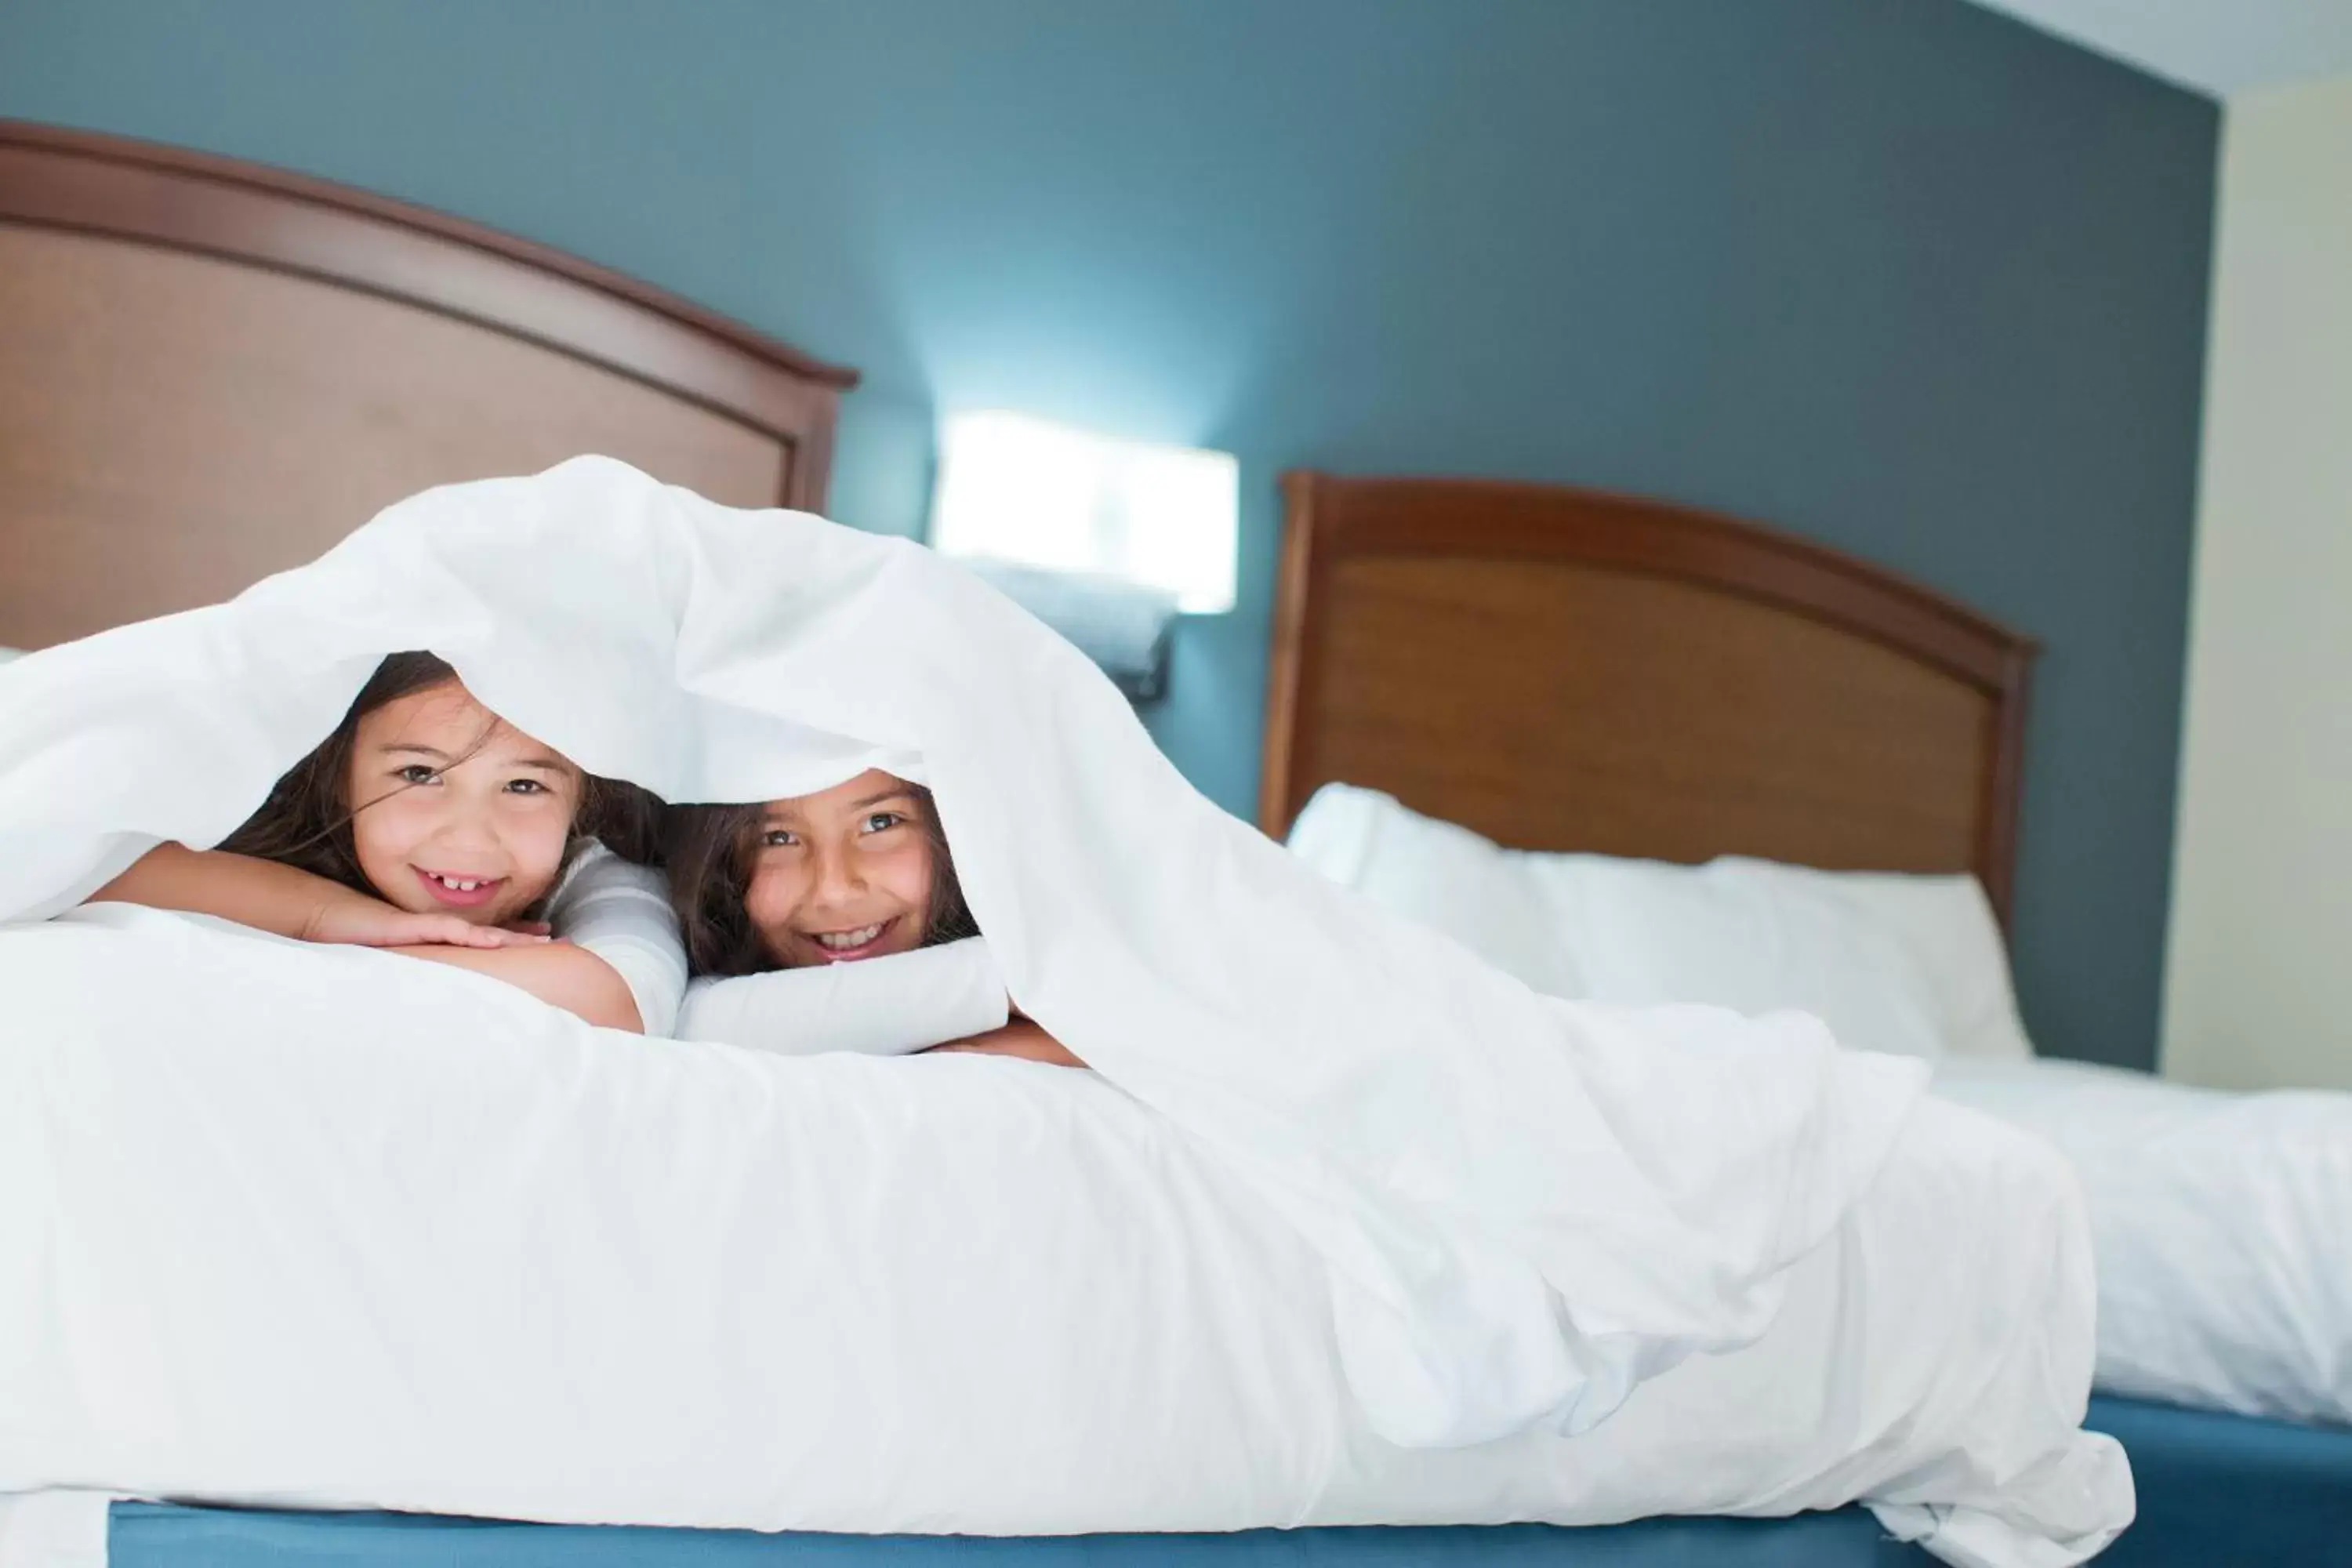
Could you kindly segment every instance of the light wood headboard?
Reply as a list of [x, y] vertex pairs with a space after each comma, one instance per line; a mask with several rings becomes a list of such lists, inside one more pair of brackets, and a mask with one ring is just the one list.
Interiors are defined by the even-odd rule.
[[1334, 780], [1385, 790], [1419, 812], [1457, 822], [1509, 846], [1695, 862], [1732, 852], [1830, 868], [1976, 873], [2005, 921], [2011, 895], [2028, 677], [2036, 645], [1939, 595], [1838, 552], [1737, 520], [1612, 494], [1478, 480], [1341, 478], [1303, 471], [1285, 476], [1286, 519], [1267, 718], [1260, 826], [1279, 837], [1317, 786]]
[[822, 508], [840, 394], [857, 379], [761, 334], [606, 269], [459, 220], [278, 171], [143, 143], [0, 120], [0, 647], [37, 647], [131, 620], [225, 598], [264, 575], [311, 558], [391, 501], [436, 483], [535, 471], [583, 452], [603, 452], [734, 505]]

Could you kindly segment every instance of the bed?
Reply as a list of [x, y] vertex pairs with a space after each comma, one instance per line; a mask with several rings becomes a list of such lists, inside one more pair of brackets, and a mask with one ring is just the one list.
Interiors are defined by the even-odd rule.
[[[1648, 921], [1685, 950], [1702, 942], [1697, 864], [1751, 900], [1817, 873], [1895, 872], [1980, 885], [1990, 910], [1984, 942], [2006, 1013], [1988, 1062], [1948, 1069], [1948, 1091], [2062, 1142], [2147, 1150], [2150, 1163], [2114, 1179], [2208, 1186], [2205, 1244], [2231, 1226], [2258, 1236], [2279, 1208], [2313, 1207], [2299, 1270], [2327, 1310], [2281, 1311], [2294, 1375], [2264, 1367], [2278, 1387], [2216, 1394], [2245, 1411], [2274, 1406], [2317, 1422], [2187, 1408], [2150, 1397], [2095, 1399], [2089, 1424], [2125, 1441], [2139, 1481], [2140, 1521], [2102, 1560], [2121, 1563], [2340, 1561], [2352, 1520], [2352, 1439], [2342, 1389], [2352, 1326], [2339, 1251], [2347, 1105], [2341, 1096], [2221, 1102], [2146, 1079], [2030, 1060], [1999, 949], [2010, 910], [2032, 642], [1931, 591], [1821, 547], [1740, 521], [1624, 496], [1480, 480], [1349, 478], [1303, 471], [1285, 477], [1287, 510], [1259, 822], [1339, 879], [1445, 931], [1544, 990], [1591, 981], [1603, 961], [1564, 979], [1545, 923], [1581, 898], [1593, 922]], [[2245, 1152], [2298, 1131], [2326, 1171], [2239, 1193]], [[2218, 1302], [2217, 1342], [2303, 1287], [2272, 1253], [2248, 1267], [2266, 1281]], [[2211, 1123], [2262, 1113], [2231, 1137], [2158, 1142], [2179, 1123]], [[1643, 910], [1592, 889], [1680, 888]], [[2164, 1338], [2163, 1302], [2131, 1301], [2135, 1321]], [[1537, 875], [1580, 891], [1519, 901]], [[1690, 999], [1787, 1005], [1787, 998], [1691, 995]], [[1900, 1032], [1884, 1009], [1856, 1029]], [[2088, 1169], [2095, 1230], [2106, 1194]], [[2118, 1244], [2163, 1248], [2171, 1237], [2124, 1236]], [[2127, 1380], [2143, 1395], [2163, 1380], [2141, 1372]], [[1809, 918], [1833, 922], [1840, 911], [1817, 900]], [[1687, 971], [1664, 984], [1685, 993], [1701, 978]], [[1431, 649], [1475, 650], [1475, 659], [1432, 658]]]
[[[31, 649], [229, 595], [261, 576], [311, 557], [391, 500], [433, 484], [536, 469], [583, 450], [602, 451], [733, 505], [822, 508], [839, 400], [856, 377], [700, 308], [551, 249], [358, 192], [235, 162], [76, 132], [0, 123], [0, 645]], [[807, 1536], [518, 1525], [404, 1516], [244, 1511], [124, 1503], [115, 1509], [113, 1549], [118, 1562], [240, 1565], [318, 1557], [373, 1564], [638, 1562], [1185, 1562], [1250, 1563], [1874, 1563], [1924, 1560], [1857, 1508], [1782, 1521], [1654, 1521], [1608, 1528], [1368, 1529], [1023, 1541]]]

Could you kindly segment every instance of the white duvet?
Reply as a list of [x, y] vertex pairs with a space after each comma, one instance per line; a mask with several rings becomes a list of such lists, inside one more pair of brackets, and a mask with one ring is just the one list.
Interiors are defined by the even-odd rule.
[[1612, 1520], [1654, 1511], [1777, 1512], [1863, 1498], [1953, 1562], [2067, 1563], [2129, 1518], [2129, 1480], [2113, 1444], [2075, 1431], [2090, 1366], [2090, 1283], [2078, 1197], [2049, 1154], [1983, 1120], [1921, 1100], [1916, 1065], [1838, 1054], [1811, 1019], [1557, 1003], [1327, 884], [1186, 788], [1091, 666], [992, 593], [923, 552], [793, 514], [730, 512], [598, 459], [538, 477], [428, 492], [240, 601], [34, 656], [0, 675], [0, 917], [55, 914], [158, 837], [214, 842], [333, 721], [382, 652], [423, 646], [449, 658], [485, 702], [583, 763], [682, 799], [755, 799], [819, 788], [877, 763], [932, 784], [968, 894], [1018, 1002], [1101, 1069], [1099, 1078], [996, 1061], [796, 1061], [596, 1033], [488, 981], [378, 954], [289, 945], [177, 917], [101, 910], [0, 932], [0, 1489], [46, 1487], [677, 1524], [1027, 1532], [1376, 1521]]

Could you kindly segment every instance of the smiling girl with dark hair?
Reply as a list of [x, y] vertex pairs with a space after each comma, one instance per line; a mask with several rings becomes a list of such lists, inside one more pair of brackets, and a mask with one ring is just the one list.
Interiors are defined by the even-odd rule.
[[404, 652], [384, 658], [332, 732], [279, 779], [259, 808], [214, 850], [161, 844], [88, 900], [129, 902], [215, 916], [298, 940], [377, 947], [495, 976], [602, 1026], [668, 1033], [685, 982], [685, 959], [656, 870], [637, 863], [652, 851], [660, 803], [635, 786], [593, 776], [478, 704], [449, 665], [427, 652]]
[[[673, 897], [695, 973], [681, 1016], [681, 1035], [785, 1048], [900, 1051], [929, 1047], [1015, 1056], [1071, 1066], [1083, 1065], [1034, 1023], [1011, 1014], [1002, 982], [963, 897], [930, 794], [905, 780], [876, 769], [817, 794], [759, 804], [672, 808], [667, 850]], [[803, 1047], [781, 1043], [780, 1035], [812, 1042]]]

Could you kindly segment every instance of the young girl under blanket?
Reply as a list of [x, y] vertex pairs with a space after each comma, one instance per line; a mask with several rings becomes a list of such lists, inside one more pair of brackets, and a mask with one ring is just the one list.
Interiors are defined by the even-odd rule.
[[[824, 792], [761, 804], [672, 807], [667, 856], [674, 900], [697, 978], [688, 990], [679, 1027], [680, 1037], [748, 1042], [753, 1034], [786, 1049], [777, 1022], [794, 1018], [832, 1020], [826, 1031], [804, 1031], [802, 1049], [906, 1050], [906, 1019], [924, 1018], [933, 1038], [957, 1037], [937, 1048], [1007, 1055], [1067, 1066], [1085, 1065], [1034, 1022], [1011, 1015], [1003, 986], [963, 899], [929, 791], [875, 769]], [[899, 1016], [890, 1019], [845, 1001], [887, 980]], [[843, 1020], [864, 1016], [897, 1028], [869, 1026], [854, 1037]]]
[[257, 813], [212, 851], [162, 844], [90, 898], [210, 914], [302, 941], [376, 946], [495, 976], [600, 1026], [667, 1033], [686, 981], [682, 952], [657, 871], [646, 865], [657, 836], [658, 802], [635, 786], [593, 776], [478, 704], [446, 663], [424, 651], [384, 658], [333, 731], [279, 780]]

